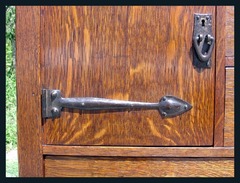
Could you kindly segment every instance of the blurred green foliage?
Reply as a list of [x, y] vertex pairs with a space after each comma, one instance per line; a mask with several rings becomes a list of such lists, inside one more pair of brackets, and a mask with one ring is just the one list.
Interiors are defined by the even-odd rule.
[[11, 41], [15, 40], [15, 6], [6, 6], [6, 38], [7, 40], [11, 40]]
[[7, 160], [6, 163], [6, 177], [16, 177], [20, 176], [18, 174], [19, 171], [18, 170], [18, 161], [16, 160]]
[[6, 75], [5, 73], [6, 79], [6, 147], [7, 151], [12, 150], [10, 149], [16, 148], [17, 142], [17, 137], [16, 116], [16, 108], [17, 110], [16, 101], [16, 82], [15, 65], [14, 67], [15, 59], [15, 7], [13, 6], [6, 6], [6, 35], [5, 33], [6, 41]]

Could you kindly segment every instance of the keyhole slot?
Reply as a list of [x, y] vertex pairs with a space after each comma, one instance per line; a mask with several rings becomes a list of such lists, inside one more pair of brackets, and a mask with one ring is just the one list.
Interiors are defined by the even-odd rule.
[[202, 19], [201, 22], [202, 22], [202, 26], [205, 26], [205, 19]]

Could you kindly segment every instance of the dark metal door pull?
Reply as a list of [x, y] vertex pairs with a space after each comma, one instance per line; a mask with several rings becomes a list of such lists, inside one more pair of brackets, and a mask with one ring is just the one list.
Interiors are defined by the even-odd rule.
[[178, 98], [174, 96], [166, 96], [162, 97], [158, 103], [154, 103], [138, 102], [130, 101], [116, 100], [101, 98], [88, 97], [78, 98], [62, 98], [60, 90], [56, 90], [42, 89], [42, 114], [43, 118], [53, 118], [60, 117], [62, 108], [73, 108], [83, 110], [114, 110], [137, 109], [157, 109], [163, 117], [174, 117], [183, 113], [191, 109], [193, 107], [189, 103]]

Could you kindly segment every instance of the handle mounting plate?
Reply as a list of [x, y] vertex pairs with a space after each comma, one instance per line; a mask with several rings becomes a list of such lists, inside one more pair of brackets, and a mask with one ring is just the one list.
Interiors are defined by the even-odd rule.
[[211, 55], [213, 50], [215, 38], [213, 37], [212, 28], [212, 15], [210, 14], [194, 14], [194, 21], [193, 40], [193, 66], [197, 68], [210, 68], [211, 66]]

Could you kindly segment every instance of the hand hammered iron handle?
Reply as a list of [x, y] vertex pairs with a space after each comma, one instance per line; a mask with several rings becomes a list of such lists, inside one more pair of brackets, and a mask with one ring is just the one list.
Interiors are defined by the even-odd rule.
[[193, 107], [187, 102], [183, 101], [183, 100], [173, 96], [166, 96], [162, 97], [158, 103], [154, 103], [138, 102], [130, 101], [116, 100], [101, 98], [88, 97], [78, 98], [62, 98], [60, 90], [56, 90], [42, 89], [42, 114], [43, 118], [53, 118], [60, 117], [62, 108], [74, 108], [82, 110], [108, 110], [141, 109], [157, 109], [163, 117], [174, 117], [183, 113], [191, 109]]

